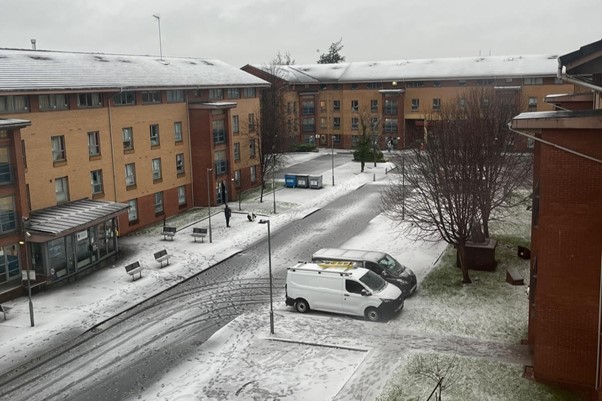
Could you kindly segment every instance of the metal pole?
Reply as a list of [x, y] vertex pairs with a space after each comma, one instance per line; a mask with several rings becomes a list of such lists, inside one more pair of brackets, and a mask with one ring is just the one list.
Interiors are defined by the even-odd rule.
[[274, 327], [273, 304], [273, 292], [272, 271], [271, 248], [271, 237], [270, 226], [270, 222], [268, 219], [267, 223], [268, 231], [268, 243], [269, 265], [269, 283], [270, 287], [269, 291], [270, 295], [270, 332], [273, 336], [274, 332]]
[[332, 172], [332, 186], [335, 186], [334, 166], [334, 135], [331, 135], [331, 154]]
[[34, 315], [32, 299], [31, 294], [30, 273], [29, 264], [28, 262], [27, 271], [27, 279], [28, 291], [29, 303], [30, 321], [31, 327], [35, 327], [34, 319]]
[[405, 158], [402, 157], [402, 220], [405, 220]]
[[211, 192], [210, 190], [211, 186], [210, 173], [212, 170], [211, 168], [207, 168], [207, 182], [208, 202], [208, 208], [209, 236], [209, 240], [211, 244], [212, 242], [212, 234], [211, 215]]
[[162, 46], [161, 31], [160, 20], [160, 16], [158, 15], [153, 15], [153, 17], [157, 19], [158, 23], [159, 34], [160, 50], [160, 57], [161, 61], [163, 61], [162, 52]]
[[273, 200], [273, 213], [276, 214], [276, 197], [275, 178], [275, 158], [273, 152], [272, 154], [272, 159], [273, 163], [272, 170], [272, 180]]

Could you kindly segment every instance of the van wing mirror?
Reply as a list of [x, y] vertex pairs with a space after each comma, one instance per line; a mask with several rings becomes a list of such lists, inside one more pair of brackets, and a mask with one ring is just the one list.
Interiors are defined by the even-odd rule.
[[362, 289], [361, 294], [363, 296], [371, 296], [372, 294], [368, 291], [366, 289]]

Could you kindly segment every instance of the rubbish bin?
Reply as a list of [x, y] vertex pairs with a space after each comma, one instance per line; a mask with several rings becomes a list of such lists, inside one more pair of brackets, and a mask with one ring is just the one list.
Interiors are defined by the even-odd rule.
[[321, 174], [320, 176], [309, 176], [309, 188], [315, 189], [319, 189], [322, 188], [322, 182], [323, 178]]
[[285, 184], [287, 188], [295, 188], [297, 185], [297, 176], [295, 175], [285, 175]]
[[302, 188], [309, 188], [309, 175], [297, 175], [297, 187]]

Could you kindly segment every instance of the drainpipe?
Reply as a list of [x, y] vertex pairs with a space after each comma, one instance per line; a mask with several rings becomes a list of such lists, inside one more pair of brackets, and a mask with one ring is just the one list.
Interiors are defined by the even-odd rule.
[[[111, 146], [111, 158], [113, 173], [113, 180], [114, 202], [118, 202], [117, 198], [116, 179], [115, 159], [114, 154], [113, 132], [112, 127], [112, 118], [111, 105], [112, 95], [107, 99], [108, 105], [108, 115], [109, 131], [109, 135]], [[117, 93], [121, 93], [123, 91], [122, 89]]]
[[600, 286], [599, 297], [598, 324], [597, 352], [596, 368], [595, 389], [598, 392], [600, 388], [600, 366], [601, 346], [602, 324], [602, 252], [601, 254]]

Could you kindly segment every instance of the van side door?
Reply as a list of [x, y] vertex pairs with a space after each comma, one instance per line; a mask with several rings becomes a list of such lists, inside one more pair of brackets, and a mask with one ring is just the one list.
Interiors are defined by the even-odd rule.
[[345, 287], [343, 295], [342, 313], [357, 316], [363, 316], [365, 308], [370, 301], [372, 296], [362, 295], [362, 291], [370, 292], [361, 284], [357, 281], [350, 279], [345, 279]]

